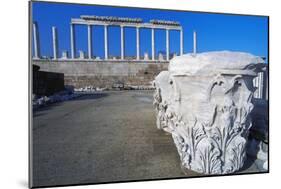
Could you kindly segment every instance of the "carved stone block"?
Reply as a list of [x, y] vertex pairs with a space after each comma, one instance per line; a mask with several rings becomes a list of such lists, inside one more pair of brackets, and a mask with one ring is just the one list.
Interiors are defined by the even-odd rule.
[[173, 58], [170, 62], [168, 71], [161, 72], [155, 79], [154, 84], [156, 88], [154, 96], [154, 106], [156, 110], [157, 123], [157, 127], [171, 133], [173, 139], [176, 146], [184, 169], [190, 169], [197, 172], [205, 174], [225, 174], [234, 172], [238, 170], [243, 166], [246, 155], [246, 147], [248, 132], [252, 124], [249, 113], [253, 110], [252, 98], [255, 88], [253, 85], [253, 79], [263, 64], [258, 63], [264, 63], [263, 59], [247, 53], [223, 51], [220, 52], [212, 52], [197, 54], [198, 55], [188, 54]]

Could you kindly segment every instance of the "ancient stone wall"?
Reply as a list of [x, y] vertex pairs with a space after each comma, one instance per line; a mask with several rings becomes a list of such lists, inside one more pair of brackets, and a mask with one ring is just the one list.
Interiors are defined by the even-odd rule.
[[156, 75], [157, 75], [162, 71], [168, 69], [168, 64], [165, 62], [161, 62], [149, 63], [141, 61], [128, 62], [110, 61], [105, 62], [103, 61], [63, 61], [37, 60], [33, 60], [33, 64], [40, 66], [40, 71], [57, 72], [64, 73], [65, 85], [71, 85], [77, 88], [88, 86], [103, 87], [110, 87], [116, 83], [122, 83], [125, 85], [150, 85]]

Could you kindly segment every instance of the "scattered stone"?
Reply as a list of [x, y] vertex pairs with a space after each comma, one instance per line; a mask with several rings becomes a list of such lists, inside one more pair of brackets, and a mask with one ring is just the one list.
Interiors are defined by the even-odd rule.
[[64, 60], [68, 59], [68, 55], [67, 51], [63, 51], [62, 54], [62, 55], [61, 59]]
[[83, 51], [81, 50], [79, 50], [79, 59], [85, 59], [85, 56]]
[[164, 58], [162, 53], [159, 53], [158, 58], [159, 61], [164, 61]]
[[37, 110], [36, 109], [41, 107], [44, 106], [55, 103], [64, 101], [71, 100], [80, 96], [80, 94], [76, 94], [72, 91], [69, 89], [65, 89], [65, 90], [54, 94], [49, 96], [43, 96], [39, 97], [35, 95], [33, 95], [32, 106], [33, 104], [33, 110]]
[[104, 91], [108, 89], [109, 88], [103, 87], [105, 88], [101, 88], [97, 87], [96, 90], [97, 91]]
[[147, 52], [145, 52], [144, 55], [144, 60], [149, 60], [149, 56]]
[[112, 89], [123, 90], [124, 90], [124, 83], [119, 81], [115, 83], [114, 83], [112, 87]]
[[76, 92], [92, 92], [97, 91], [96, 87], [92, 86], [86, 86], [86, 87], [75, 89], [73, 90]]

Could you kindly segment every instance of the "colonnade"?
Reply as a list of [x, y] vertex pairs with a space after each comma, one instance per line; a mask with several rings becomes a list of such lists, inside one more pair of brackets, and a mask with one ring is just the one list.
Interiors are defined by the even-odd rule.
[[[170, 51], [170, 31], [173, 30], [179, 31], [180, 35], [180, 50], [179, 54], [182, 55], [183, 53], [183, 29], [178, 22], [159, 20], [151, 20], [147, 23], [142, 22], [142, 20], [138, 18], [107, 17], [91, 16], [82, 16], [79, 18], [72, 18], [70, 25], [70, 59], [76, 59], [75, 52], [75, 25], [87, 25], [87, 40], [88, 60], [93, 58], [92, 52], [95, 52], [92, 46], [92, 40], [95, 36], [92, 36], [92, 28], [96, 26], [104, 26], [104, 59], [107, 60], [109, 59], [108, 40], [108, 26], [120, 26], [120, 46], [121, 50], [120, 59], [123, 60], [125, 59], [125, 41], [124, 30], [128, 27], [132, 27], [136, 29], [136, 60], [140, 60], [140, 29], [145, 28], [151, 29], [151, 60], [154, 61], [156, 60], [155, 51], [155, 29], [164, 29], [166, 32], [166, 60], [169, 61], [170, 57], [169, 55]], [[37, 23], [33, 23], [33, 32], [34, 54], [34, 58], [39, 58], [39, 51]], [[53, 59], [57, 59], [58, 57], [57, 53], [58, 49], [57, 36], [57, 31], [56, 27], [52, 27], [52, 35], [53, 55]]]
[[[87, 31], [88, 57], [90, 59], [92, 59], [92, 50], [93, 52], [92, 45], [92, 32], [91, 32], [93, 25], [87, 25], [88, 30]], [[126, 26], [121, 25], [120, 28], [120, 41], [121, 55], [120, 53], [121, 60], [125, 60], [125, 52], [124, 45], [125, 41], [124, 30]], [[108, 42], [108, 29], [109, 25], [104, 25], [104, 55], [105, 59], [109, 59]], [[70, 27], [71, 35], [70, 33], [71, 47], [71, 58], [75, 60], [75, 45], [74, 24], [71, 24]], [[141, 27], [136, 27], [136, 60], [140, 60], [140, 31]], [[151, 60], [155, 60], [155, 28], [151, 28]], [[167, 62], [170, 58], [169, 56], [170, 50], [169, 46], [170, 42], [170, 29], [165, 29], [166, 31], [166, 58]], [[180, 55], [184, 54], [183, 53], [183, 39], [182, 30], [180, 30]]]

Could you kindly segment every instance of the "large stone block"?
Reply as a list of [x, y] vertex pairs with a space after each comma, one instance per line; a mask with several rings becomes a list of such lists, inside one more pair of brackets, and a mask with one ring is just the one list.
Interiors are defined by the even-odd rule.
[[246, 156], [246, 147], [248, 132], [252, 125], [250, 114], [253, 108], [252, 97], [255, 89], [253, 86], [253, 79], [264, 64], [258, 64], [265, 62], [260, 58], [247, 53], [223, 51], [221, 52], [212, 52], [197, 54], [198, 55], [189, 54], [173, 58], [170, 62], [168, 71], [160, 73], [155, 79], [154, 83], [156, 90], [154, 97], [154, 104], [157, 114], [157, 127], [171, 133], [180, 157], [183, 169], [190, 169], [197, 172], [207, 174], [225, 174], [234, 172], [238, 170], [243, 166]]

